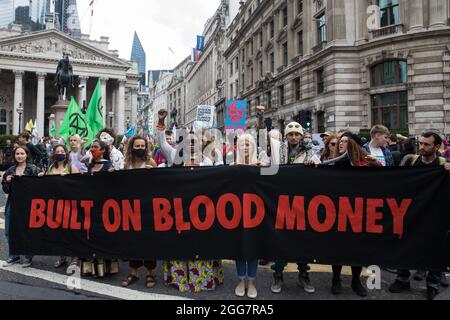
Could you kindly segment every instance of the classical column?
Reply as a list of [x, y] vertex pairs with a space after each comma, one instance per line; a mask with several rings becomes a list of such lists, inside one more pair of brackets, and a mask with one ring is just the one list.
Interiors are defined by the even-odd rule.
[[132, 109], [131, 113], [131, 117], [130, 121], [132, 126], [137, 120], [138, 106], [138, 88], [132, 88], [131, 91], [131, 105]]
[[[22, 125], [21, 124], [19, 129], [19, 125], [19, 115], [17, 111], [17, 108], [22, 107], [23, 109], [23, 79], [24, 71], [13, 71], [15, 75], [15, 84], [14, 99], [13, 120], [13, 133], [16, 134], [20, 134], [19, 130], [23, 130], [24, 129]], [[23, 113], [22, 116], [21, 123], [23, 123]]]
[[410, 0], [409, 2], [408, 0], [409, 10], [409, 31], [415, 32], [416, 31], [420, 31], [424, 30], [424, 11], [423, 0]]
[[356, 30], [356, 43], [357, 45], [365, 43], [368, 39], [368, 25], [367, 16], [368, 18], [367, 12], [368, 4], [367, 0], [357, 0], [356, 2], [355, 0], [356, 10], [356, 17], [355, 17], [357, 21]]
[[430, 0], [429, 3], [429, 14], [430, 28], [440, 28], [445, 27], [447, 26], [448, 16], [448, 0]]
[[117, 134], [121, 135], [121, 134], [125, 133], [125, 123], [124, 125], [125, 119], [125, 86], [126, 80], [119, 80], [119, 84], [117, 102], [117, 112], [116, 116], [117, 122]]
[[108, 121], [107, 123], [108, 118], [107, 100], [107, 95], [106, 88], [108, 80], [108, 78], [100, 78], [102, 95], [102, 107], [103, 105], [102, 112], [103, 118], [105, 126], [108, 127]]
[[79, 97], [78, 103], [80, 108], [82, 109], [83, 107], [83, 101], [85, 101], [86, 105], [86, 109], [88, 105], [88, 102], [86, 101], [87, 97], [87, 82], [89, 78], [89, 77], [84, 76], [80, 76], [79, 79], [80, 80]]
[[42, 73], [38, 72], [37, 74], [36, 72], [38, 82], [37, 89], [37, 95], [36, 114], [37, 128], [39, 136], [42, 137], [44, 136], [45, 118], [45, 85], [46, 73]]

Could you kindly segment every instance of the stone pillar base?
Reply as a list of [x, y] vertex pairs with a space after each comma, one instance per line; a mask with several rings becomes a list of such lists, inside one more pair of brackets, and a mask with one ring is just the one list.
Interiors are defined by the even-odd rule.
[[63, 100], [58, 100], [55, 105], [54, 104], [51, 108], [51, 112], [55, 115], [56, 131], [56, 137], [54, 138], [59, 138], [59, 130], [62, 122], [67, 111], [69, 105], [69, 101]]

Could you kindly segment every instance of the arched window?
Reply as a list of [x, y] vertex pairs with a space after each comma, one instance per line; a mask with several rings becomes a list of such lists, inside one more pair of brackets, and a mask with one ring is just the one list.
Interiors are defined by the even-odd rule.
[[386, 85], [401, 84], [407, 83], [407, 62], [399, 60], [391, 60], [376, 65], [371, 68], [371, 86], [374, 87]]

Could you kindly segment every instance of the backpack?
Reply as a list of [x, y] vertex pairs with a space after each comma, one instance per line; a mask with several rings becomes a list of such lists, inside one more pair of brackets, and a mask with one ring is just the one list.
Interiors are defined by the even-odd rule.
[[[420, 157], [419, 155], [415, 155], [412, 159], [411, 166], [415, 166], [415, 165], [419, 159]], [[439, 157], [439, 161], [441, 166], [444, 166], [447, 162], [445, 158], [441, 157]]]

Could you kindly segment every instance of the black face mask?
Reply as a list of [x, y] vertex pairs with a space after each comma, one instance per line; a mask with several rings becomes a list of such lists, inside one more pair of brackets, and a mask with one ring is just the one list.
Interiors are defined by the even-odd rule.
[[147, 150], [145, 149], [133, 149], [132, 151], [132, 155], [138, 158], [144, 159], [145, 158], [147, 154]]
[[62, 162], [66, 160], [66, 155], [64, 154], [56, 154], [55, 157], [55, 161], [58, 162]]

